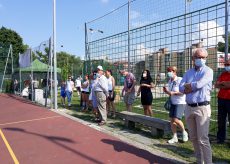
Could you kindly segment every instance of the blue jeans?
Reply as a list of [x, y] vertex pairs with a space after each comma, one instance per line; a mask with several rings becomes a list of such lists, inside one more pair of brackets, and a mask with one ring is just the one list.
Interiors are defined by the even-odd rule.
[[66, 91], [66, 94], [68, 103], [71, 103], [72, 93], [71, 91]]
[[226, 138], [226, 123], [227, 117], [228, 115], [228, 120], [230, 123], [230, 100], [226, 99], [224, 99], [218, 98], [218, 125], [217, 140], [221, 142], [224, 142]]

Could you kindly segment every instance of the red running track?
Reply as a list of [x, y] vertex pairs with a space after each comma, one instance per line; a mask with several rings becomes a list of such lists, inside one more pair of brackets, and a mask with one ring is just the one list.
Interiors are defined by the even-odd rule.
[[[3, 135], [0, 136], [0, 163], [16, 163], [18, 162], [24, 164], [94, 164], [127, 164], [125, 163], [134, 164], [157, 163], [167, 164], [173, 163], [169, 161], [156, 156], [146, 151], [125, 143], [118, 139], [96, 130], [46, 109], [32, 104], [21, 98], [10, 95], [0, 94], [0, 128]], [[4, 136], [7, 142], [6, 144], [3, 140]], [[11, 147], [7, 148], [7, 144]], [[11, 149], [11, 154], [9, 151]]]

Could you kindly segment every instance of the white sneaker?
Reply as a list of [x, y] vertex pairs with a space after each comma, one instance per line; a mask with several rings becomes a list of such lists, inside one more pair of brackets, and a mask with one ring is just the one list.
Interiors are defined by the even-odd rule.
[[168, 140], [169, 145], [170, 144], [173, 144], [178, 142], [178, 138], [176, 137], [171, 138], [173, 139]]
[[188, 140], [188, 134], [185, 130], [182, 134], [182, 138], [183, 142], [187, 142]]

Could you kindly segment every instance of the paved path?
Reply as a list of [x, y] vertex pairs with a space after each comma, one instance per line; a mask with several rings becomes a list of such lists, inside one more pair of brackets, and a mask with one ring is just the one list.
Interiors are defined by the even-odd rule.
[[35, 164], [50, 164], [54, 163], [57, 164], [102, 164], [106, 163], [111, 164], [123, 164], [130, 163], [134, 164], [157, 163], [167, 164], [172, 162], [156, 156], [146, 151], [125, 143], [118, 139], [96, 130], [58, 114], [41, 107], [39, 107], [28, 102], [23, 99], [10, 95], [0, 94], [0, 162], [6, 164], [10, 163]]

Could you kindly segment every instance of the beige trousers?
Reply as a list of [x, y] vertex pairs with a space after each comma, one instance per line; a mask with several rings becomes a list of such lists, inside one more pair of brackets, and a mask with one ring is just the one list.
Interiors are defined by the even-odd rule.
[[190, 139], [192, 141], [196, 157], [197, 161], [198, 164], [212, 164], [212, 152], [210, 144], [208, 135], [209, 133], [209, 127], [211, 114], [211, 110], [210, 105], [205, 106], [191, 107], [187, 105], [186, 108], [185, 113], [185, 117], [189, 133]]
[[100, 113], [101, 119], [101, 121], [105, 121], [106, 123], [107, 119], [107, 115], [106, 104], [106, 96], [103, 92], [99, 92], [95, 91], [95, 93], [97, 101], [98, 109]]

